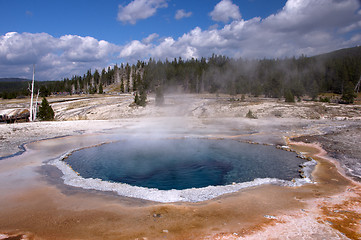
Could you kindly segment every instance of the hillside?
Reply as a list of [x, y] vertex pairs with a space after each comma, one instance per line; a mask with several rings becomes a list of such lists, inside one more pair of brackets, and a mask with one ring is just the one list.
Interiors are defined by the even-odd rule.
[[3, 82], [18, 82], [31, 81], [30, 79], [20, 78], [0, 78], [0, 83]]
[[18, 96], [24, 95], [28, 95], [28, 90], [27, 92], [28, 87], [31, 82], [31, 80], [20, 78], [0, 78], [0, 92], [3, 98], [14, 98]]
[[[22, 96], [26, 96], [30, 95], [30, 91], [28, 89], [32, 81], [33, 80], [21, 78], [0, 78], [0, 97], [4, 98], [5, 99], [9, 99], [18, 97]], [[55, 81], [35, 81], [35, 89], [41, 89], [42, 85], [45, 90], [49, 84], [51, 84]]]
[[350, 57], [360, 57], [361, 55], [361, 46], [355, 46], [357, 47], [347, 48], [341, 49], [327, 53], [314, 56], [314, 58], [323, 59], [330, 59]]

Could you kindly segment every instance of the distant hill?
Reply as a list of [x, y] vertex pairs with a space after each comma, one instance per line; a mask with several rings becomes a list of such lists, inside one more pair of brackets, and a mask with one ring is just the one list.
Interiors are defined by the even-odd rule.
[[[0, 78], [0, 98], [13, 98], [30, 95], [29, 87], [31, 84], [32, 80], [28, 79], [20, 78]], [[41, 90], [41, 92], [50, 94], [49, 90], [47, 90], [47, 87], [51, 86], [53, 83], [53, 85], [61, 81], [35, 81], [35, 91], [37, 91], [37, 89], [41, 89], [41, 87], [45, 87], [45, 89]]]
[[349, 57], [360, 57], [361, 55], [361, 46], [356, 46], [358, 47], [347, 48], [341, 49], [327, 53], [322, 54], [314, 56], [314, 58], [325, 60], [330, 59], [337, 59]]
[[[33, 80], [21, 78], [0, 78], [0, 94], [2, 98], [14, 98], [20, 96], [26, 96], [30, 94], [30, 92], [28, 89], [32, 81]], [[36, 86], [44, 85], [48, 83], [40, 82], [36, 81]]]
[[31, 82], [31, 80], [20, 78], [0, 78], [0, 93], [14, 94], [19, 95], [27, 95], [29, 85]]
[[31, 81], [30, 79], [18, 78], [0, 78], [0, 82], [18, 82]]

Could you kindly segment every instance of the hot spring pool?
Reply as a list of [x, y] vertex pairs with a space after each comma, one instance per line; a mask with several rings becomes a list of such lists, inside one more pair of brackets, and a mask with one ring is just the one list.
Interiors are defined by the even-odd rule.
[[[298, 173], [299, 165], [304, 161], [296, 157], [296, 153], [283, 151], [271, 146], [248, 144], [233, 140], [219, 140], [186, 138], [182, 139], [159, 139], [131, 138], [98, 146], [75, 151], [62, 161], [62, 166], [58, 163], [58, 167], [63, 170], [65, 182], [71, 185], [86, 188], [117, 192], [121, 195], [164, 202], [181, 201], [197, 201], [210, 199], [225, 193], [237, 191], [242, 188], [267, 183], [274, 183], [284, 185], [294, 185], [293, 179], [301, 180]], [[73, 169], [70, 174], [69, 165]], [[73, 170], [79, 174], [74, 174]]]

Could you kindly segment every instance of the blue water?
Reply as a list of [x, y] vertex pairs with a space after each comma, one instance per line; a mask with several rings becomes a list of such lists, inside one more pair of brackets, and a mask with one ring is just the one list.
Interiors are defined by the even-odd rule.
[[303, 162], [293, 153], [279, 150], [272, 146], [257, 145], [242, 143], [232, 140], [186, 139], [149, 139], [135, 138], [76, 151], [65, 160], [68, 164], [84, 178], [97, 178], [107, 181], [125, 183], [132, 185], [163, 190], [197, 188], [209, 186], [216, 186], [251, 181], [257, 178], [275, 178], [287, 180], [298, 177], [298, 165]]

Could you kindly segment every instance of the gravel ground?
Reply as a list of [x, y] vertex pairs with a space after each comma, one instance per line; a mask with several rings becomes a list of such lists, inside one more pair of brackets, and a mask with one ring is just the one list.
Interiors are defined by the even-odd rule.
[[300, 141], [308, 143], [315, 143], [317, 142], [321, 144], [323, 148], [327, 151], [328, 155], [337, 160], [346, 171], [347, 175], [354, 177], [356, 180], [361, 181], [361, 153], [360, 149], [361, 145], [361, 123], [354, 123], [348, 126], [343, 125], [343, 126], [335, 128], [328, 133], [321, 135], [316, 135], [299, 137], [292, 140], [296, 141]]
[[0, 158], [11, 155], [23, 150], [23, 144], [40, 140], [70, 135], [77, 135], [82, 134], [99, 132], [105, 129], [109, 130], [115, 128], [123, 127], [123, 122], [119, 121], [82, 121], [64, 121], [42, 122], [3, 124], [0, 125], [0, 137], [1, 141], [0, 150]]

